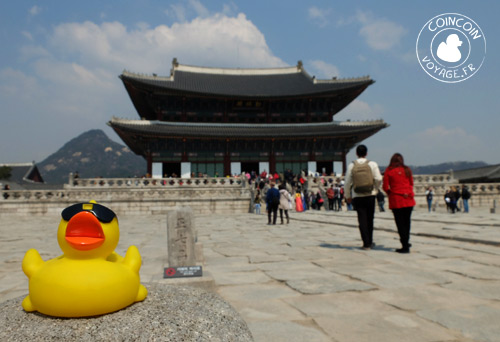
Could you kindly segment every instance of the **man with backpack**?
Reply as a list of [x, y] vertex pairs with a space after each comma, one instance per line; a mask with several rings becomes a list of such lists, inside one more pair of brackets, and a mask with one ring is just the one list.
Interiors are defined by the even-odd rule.
[[[275, 226], [277, 218], [277, 213], [280, 201], [280, 193], [278, 189], [277, 190], [275, 185], [276, 185], [274, 181], [272, 181], [270, 185], [270, 187], [266, 194], [266, 202], [268, 214], [268, 225], [274, 224]], [[271, 222], [271, 214], [273, 214], [273, 219]]]
[[353, 204], [354, 208], [357, 212], [360, 233], [363, 243], [362, 249], [367, 250], [373, 248], [373, 225], [375, 209], [376, 196], [379, 190], [380, 185], [382, 181], [382, 176], [376, 162], [366, 159], [367, 153], [367, 147], [364, 145], [358, 145], [356, 151], [358, 159], [349, 165], [346, 173], [344, 189], [344, 194], [347, 202]]

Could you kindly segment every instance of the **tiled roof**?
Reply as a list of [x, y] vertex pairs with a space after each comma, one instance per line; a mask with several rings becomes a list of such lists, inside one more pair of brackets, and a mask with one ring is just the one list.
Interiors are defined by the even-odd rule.
[[335, 122], [319, 123], [297, 124], [233, 124], [211, 123], [193, 123], [138, 120], [119, 119], [114, 117], [108, 124], [116, 130], [131, 133], [141, 134], [153, 136], [163, 136], [228, 138], [240, 137], [241, 138], [260, 138], [323, 137], [346, 136], [354, 134], [373, 134], [379, 130], [389, 125], [382, 120], [358, 122]]
[[457, 179], [462, 182], [474, 181], [491, 182], [496, 182], [500, 181], [500, 164], [495, 165], [491, 165], [483, 167], [476, 168], [464, 170], [456, 171], [455, 170], [453, 174], [455, 179]]
[[361, 91], [374, 82], [369, 76], [365, 77], [345, 79], [318, 80], [307, 73], [300, 64], [295, 67], [264, 69], [231, 69], [196, 67], [174, 64], [171, 75], [167, 77], [142, 75], [124, 71], [120, 77], [124, 83], [128, 82], [138, 87], [154, 89], [166, 89], [191, 93], [232, 96], [251, 97], [285, 97], [324, 94], [346, 90], [354, 90], [358, 89]]
[[1, 183], [10, 185], [12, 190], [19, 188], [26, 188], [35, 187], [38, 185], [45, 185], [35, 163], [13, 163], [11, 164], [0, 164], [0, 167], [9, 167], [11, 176], [10, 175], [9, 179], [0, 180]]

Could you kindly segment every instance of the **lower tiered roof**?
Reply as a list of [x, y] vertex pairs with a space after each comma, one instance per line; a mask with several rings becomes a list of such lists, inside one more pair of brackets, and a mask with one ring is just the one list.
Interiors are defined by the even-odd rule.
[[280, 139], [299, 139], [328, 138], [332, 139], [353, 137], [353, 141], [363, 140], [389, 125], [382, 120], [355, 122], [338, 122], [299, 124], [246, 124], [198, 123], [173, 122], [121, 119], [114, 117], [108, 123], [123, 140], [135, 153], [142, 154], [137, 140], [149, 139], [165, 138], [218, 139], [248, 140], [257, 139], [261, 140]]

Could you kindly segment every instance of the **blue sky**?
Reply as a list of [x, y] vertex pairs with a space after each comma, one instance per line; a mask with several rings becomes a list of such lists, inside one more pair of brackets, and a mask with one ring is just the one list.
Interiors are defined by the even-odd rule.
[[[408, 165], [422, 165], [461, 160], [500, 163], [499, 75], [500, 31], [498, 17], [500, 6], [498, 1], [449, 1], [427, 2], [385, 1], [203, 1], [199, 0], [159, 1], [155, 0], [131, 1], [49, 1], [1, 1], [0, 6], [0, 114], [0, 163], [42, 161], [69, 140], [90, 129], [103, 129], [112, 140], [122, 142], [106, 124], [113, 116], [134, 119], [138, 117], [118, 76], [125, 69], [133, 72], [168, 75], [174, 56], [183, 64], [220, 67], [274, 67], [294, 65], [301, 59], [307, 71], [318, 78], [370, 76], [377, 82], [335, 117], [336, 121], [384, 119], [391, 126], [365, 141], [370, 158], [385, 166], [394, 152], [402, 152]], [[436, 81], [423, 71], [416, 56], [416, 42], [419, 32], [427, 21], [441, 13], [460, 13], [474, 20], [483, 31], [487, 45], [485, 61], [476, 75], [462, 82], [451, 84]]]

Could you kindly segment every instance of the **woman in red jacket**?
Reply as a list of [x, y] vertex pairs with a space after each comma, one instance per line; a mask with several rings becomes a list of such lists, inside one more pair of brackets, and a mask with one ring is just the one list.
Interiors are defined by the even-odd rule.
[[410, 235], [411, 217], [412, 210], [416, 203], [414, 199], [413, 180], [412, 170], [404, 164], [403, 156], [396, 152], [392, 157], [389, 165], [385, 171], [383, 182], [383, 190], [387, 193], [389, 201], [389, 207], [393, 212], [394, 217], [400, 238], [402, 248], [395, 250], [399, 253], [409, 253], [411, 245], [409, 242]]

